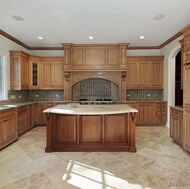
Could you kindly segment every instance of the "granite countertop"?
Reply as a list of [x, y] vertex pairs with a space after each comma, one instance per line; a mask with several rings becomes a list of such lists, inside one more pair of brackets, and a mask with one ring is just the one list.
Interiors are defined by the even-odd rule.
[[139, 112], [135, 109], [130, 107], [131, 106], [119, 104], [115, 105], [80, 105], [77, 103], [71, 103], [73, 104], [62, 105], [58, 105], [52, 108], [47, 109], [42, 112], [47, 113], [63, 114], [78, 115], [96, 115], [113, 114], [127, 113], [134, 112]]
[[172, 108], [180, 110], [183, 110], [183, 106], [169, 106]]

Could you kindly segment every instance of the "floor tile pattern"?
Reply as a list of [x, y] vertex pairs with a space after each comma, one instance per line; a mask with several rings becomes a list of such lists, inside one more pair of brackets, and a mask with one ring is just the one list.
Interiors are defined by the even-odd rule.
[[136, 133], [137, 153], [121, 152], [61, 152], [45, 153], [46, 129], [42, 127], [36, 127], [21, 136], [19, 140], [0, 151], [0, 188], [5, 189], [79, 189], [169, 189], [183, 189], [190, 188], [190, 154], [186, 153], [182, 148], [173, 142], [169, 135], [169, 129], [165, 127], [136, 127]]

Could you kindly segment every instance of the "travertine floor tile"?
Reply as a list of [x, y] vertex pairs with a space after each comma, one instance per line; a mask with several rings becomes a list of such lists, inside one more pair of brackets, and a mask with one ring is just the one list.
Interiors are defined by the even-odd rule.
[[32, 189], [39, 189], [43, 188], [52, 189], [132, 189], [138, 189], [171, 189], [190, 188], [190, 155], [184, 151], [181, 147], [174, 143], [169, 136], [169, 129], [165, 127], [136, 127], [136, 139], [137, 153], [122, 152], [61, 152], [45, 153], [46, 137], [46, 131], [45, 127], [37, 127], [22, 135], [18, 141], [0, 151], [0, 188], [7, 189], [23, 188]]

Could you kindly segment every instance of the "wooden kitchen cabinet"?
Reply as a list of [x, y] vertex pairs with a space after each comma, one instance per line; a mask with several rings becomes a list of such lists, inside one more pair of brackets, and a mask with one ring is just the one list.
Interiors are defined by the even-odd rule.
[[163, 87], [163, 56], [149, 57], [144, 56], [144, 57], [140, 56], [136, 57], [130, 57], [130, 56], [126, 59], [128, 59], [127, 64], [127, 88], [130, 89], [162, 89]]
[[41, 84], [41, 88], [44, 89], [63, 89], [63, 58], [50, 58], [46, 59], [42, 59], [42, 67], [41, 74], [42, 72]]
[[18, 107], [17, 112], [17, 125], [18, 135], [22, 134], [23, 133], [28, 130], [28, 121], [27, 116], [28, 118], [27, 113], [27, 105], [23, 105], [25, 106]]
[[24, 90], [29, 89], [29, 56], [28, 54], [21, 51], [10, 51], [10, 89], [13, 90]]
[[183, 145], [183, 109], [178, 108], [170, 107], [170, 137], [176, 142], [181, 145]]
[[138, 102], [136, 105], [136, 109], [138, 110], [137, 117], [136, 125], [155, 125], [155, 112], [156, 114], [155, 107], [155, 103], [153, 102]]
[[29, 57], [30, 63], [30, 68], [29, 66], [30, 70], [29, 68], [30, 73], [29, 78], [29, 89], [33, 90], [38, 89], [42, 88], [41, 87], [41, 82], [40, 84], [41, 78], [41, 61], [40, 57], [29, 56], [31, 57]]
[[28, 129], [32, 128], [33, 126], [34, 128], [34, 104], [29, 104], [31, 105], [27, 105], [27, 109], [28, 123]]
[[164, 102], [156, 102], [156, 124], [160, 126], [165, 126], [167, 122], [167, 102], [163, 101]]
[[10, 108], [12, 109], [2, 110], [1, 109], [0, 118], [0, 149], [4, 148], [4, 147], [13, 142], [17, 140], [18, 140], [17, 128], [16, 119], [16, 112], [14, 108]]

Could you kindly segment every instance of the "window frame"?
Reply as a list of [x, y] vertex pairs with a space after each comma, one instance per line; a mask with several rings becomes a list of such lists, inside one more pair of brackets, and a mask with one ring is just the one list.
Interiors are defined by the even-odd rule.
[[7, 59], [7, 54], [0, 51], [0, 64], [2, 64], [1, 67], [2, 65], [2, 69], [0, 74], [2, 74], [2, 90], [0, 96], [0, 101], [8, 100], [8, 81], [7, 62], [8, 62]]

